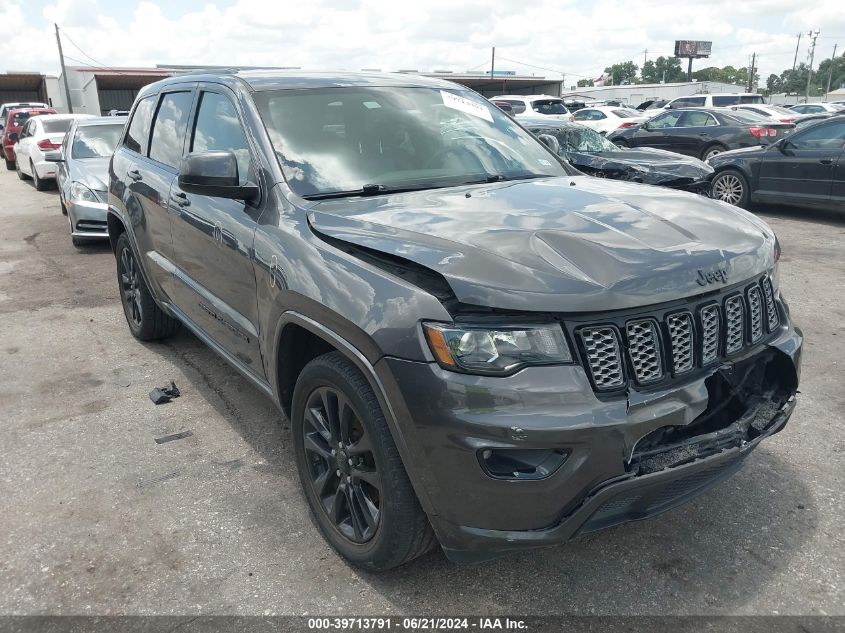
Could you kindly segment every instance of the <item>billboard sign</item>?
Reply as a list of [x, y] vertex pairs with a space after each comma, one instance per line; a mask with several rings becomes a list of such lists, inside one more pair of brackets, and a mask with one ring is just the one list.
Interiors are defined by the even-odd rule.
[[711, 56], [712, 41], [680, 40], [675, 40], [675, 57], [692, 58], [704, 58]]

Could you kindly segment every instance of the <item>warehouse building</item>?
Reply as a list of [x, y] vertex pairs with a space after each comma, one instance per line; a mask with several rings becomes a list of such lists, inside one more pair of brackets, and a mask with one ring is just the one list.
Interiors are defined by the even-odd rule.
[[[66, 66], [69, 91], [74, 113], [84, 113], [96, 115], [105, 115], [111, 110], [126, 110], [130, 109], [139, 90], [149, 84], [174, 74], [166, 69], [133, 68], [106, 68]], [[55, 93], [50, 96], [61, 111], [67, 111], [63, 80], [60, 75]]]
[[617, 101], [634, 106], [648, 100], [659, 99], [669, 100], [679, 97], [697, 94], [718, 93], [742, 93], [747, 91], [747, 87], [721, 82], [709, 82], [684, 82], [607, 86], [574, 88], [569, 92], [564, 94], [564, 97], [577, 96], [581, 99], [599, 101]]
[[56, 77], [30, 72], [8, 72], [0, 75], [0, 103], [17, 102], [39, 102], [51, 104], [51, 98], [57, 91], [58, 85]]

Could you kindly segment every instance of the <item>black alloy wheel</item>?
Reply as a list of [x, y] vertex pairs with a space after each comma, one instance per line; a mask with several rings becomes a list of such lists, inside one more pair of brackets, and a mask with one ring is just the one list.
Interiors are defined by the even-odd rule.
[[369, 435], [349, 400], [339, 391], [331, 387], [323, 386], [314, 390], [308, 398], [303, 417], [304, 426], [303, 430], [304, 446], [310, 477], [310, 484], [324, 511], [336, 530], [349, 541], [359, 544], [369, 541], [378, 529], [381, 513], [382, 484]]
[[123, 248], [119, 255], [119, 270], [120, 292], [126, 317], [131, 326], [140, 329], [143, 321], [143, 317], [139, 284], [140, 274], [131, 248]]

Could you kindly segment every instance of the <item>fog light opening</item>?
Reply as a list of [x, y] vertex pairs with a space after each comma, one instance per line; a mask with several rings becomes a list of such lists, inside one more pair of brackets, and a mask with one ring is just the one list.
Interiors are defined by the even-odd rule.
[[551, 475], [563, 465], [569, 456], [569, 451], [565, 449], [511, 449], [485, 448], [478, 452], [479, 463], [487, 475], [496, 479], [515, 480], [534, 480], [543, 479]]

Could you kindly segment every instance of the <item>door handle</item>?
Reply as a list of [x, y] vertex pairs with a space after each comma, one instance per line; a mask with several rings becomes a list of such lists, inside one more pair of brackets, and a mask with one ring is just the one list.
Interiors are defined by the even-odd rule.
[[819, 162], [824, 165], [831, 165], [833, 161], [831, 160], [833, 159], [820, 159]]
[[180, 207], [185, 207], [190, 205], [191, 203], [187, 196], [184, 192], [176, 192], [171, 195], [171, 200]]
[[142, 175], [138, 169], [132, 169], [127, 172], [127, 176], [132, 180], [137, 182], [138, 181], [142, 180], [143, 176]]

